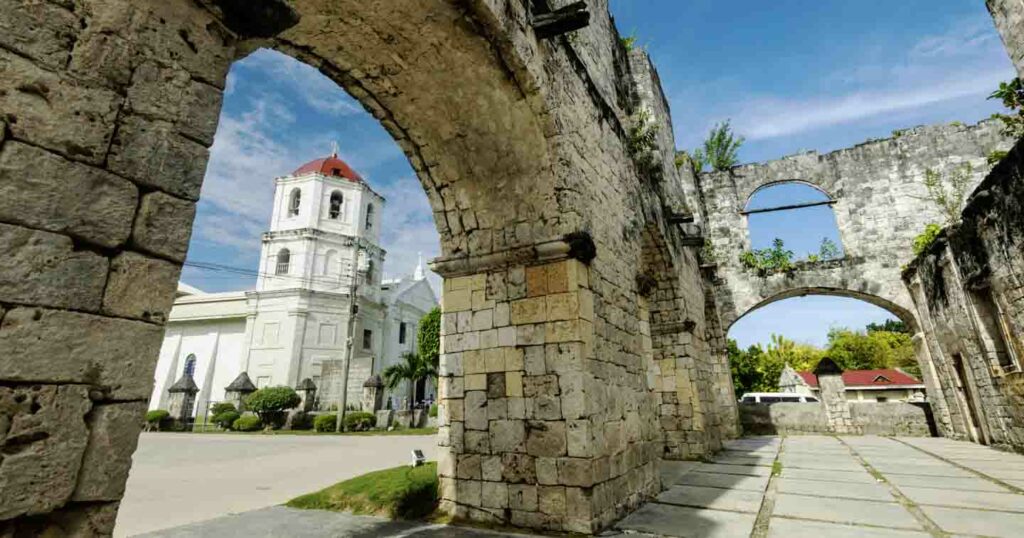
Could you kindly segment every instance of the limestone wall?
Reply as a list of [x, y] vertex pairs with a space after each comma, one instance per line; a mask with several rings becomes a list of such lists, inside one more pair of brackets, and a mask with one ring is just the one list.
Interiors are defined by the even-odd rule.
[[[739, 409], [740, 423], [746, 435], [815, 435], [836, 433], [835, 428], [830, 426], [823, 405], [804, 403], [777, 403], [773, 404], [740, 404]], [[900, 402], [866, 402], [849, 405], [852, 423], [858, 433], [865, 435], [898, 436], [915, 436], [926, 437], [931, 435], [926, 411], [922, 407]]]
[[924, 333], [920, 346], [925, 348], [927, 360], [921, 363], [931, 381], [929, 391], [931, 399], [942, 401], [944, 416], [938, 417], [945, 436], [980, 441], [1017, 450], [1024, 450], [1024, 373], [1021, 368], [1024, 357], [1024, 287], [1020, 278], [1024, 271], [1024, 179], [1024, 158], [1019, 144], [983, 181], [968, 201], [959, 225], [946, 230], [929, 251], [916, 259], [903, 275], [913, 295]]
[[1015, 0], [986, 0], [986, 5], [995, 23], [996, 28], [1000, 33], [1011, 60], [1016, 67], [1019, 76], [1024, 76], [1024, 5]]
[[[989, 169], [986, 158], [994, 150], [1008, 148], [1012, 143], [999, 133], [999, 123], [989, 120], [970, 126], [949, 124], [908, 129], [889, 139], [873, 141], [822, 155], [812, 152], [763, 163], [744, 165], [725, 172], [703, 173], [697, 182], [701, 202], [700, 217], [715, 248], [718, 280], [717, 299], [727, 326], [755, 307], [770, 301], [809, 292], [852, 296], [886, 307], [914, 326], [912, 301], [900, 279], [900, 267], [912, 259], [911, 241], [931, 222], [944, 222], [936, 205], [927, 200], [923, 179], [926, 168], [944, 173], [965, 162], [972, 165], [974, 183], [980, 182]], [[739, 254], [751, 248], [746, 217], [741, 213], [753, 193], [763, 187], [785, 181], [797, 181], [816, 186], [836, 201], [833, 208], [845, 257], [842, 261], [799, 264], [792, 274], [763, 277], [739, 264]]]

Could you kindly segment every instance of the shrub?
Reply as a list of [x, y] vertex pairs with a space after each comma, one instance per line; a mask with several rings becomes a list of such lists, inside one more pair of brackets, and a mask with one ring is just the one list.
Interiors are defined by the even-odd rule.
[[715, 125], [704, 142], [702, 155], [703, 161], [710, 165], [713, 170], [720, 171], [727, 171], [738, 164], [738, 151], [744, 142], [745, 138], [735, 136], [732, 131], [730, 121], [726, 121]]
[[1008, 155], [1007, 151], [998, 150], [994, 150], [988, 154], [987, 159], [987, 163], [993, 166], [997, 164], [1003, 160]]
[[313, 428], [314, 416], [304, 412], [302, 413], [296, 413], [291, 417], [290, 428], [293, 430], [310, 430]]
[[231, 410], [227, 410], [216, 414], [212, 417], [211, 422], [224, 429], [230, 429], [236, 420], [241, 416], [237, 411]]
[[322, 414], [317, 416], [314, 420], [314, 429], [318, 432], [332, 432], [336, 431], [336, 427], [337, 415], [333, 413], [328, 414]]
[[243, 431], [247, 432], [252, 431], [259, 431], [262, 427], [262, 422], [258, 416], [250, 415], [245, 415], [236, 419], [233, 423], [231, 429], [238, 431]]
[[285, 411], [297, 407], [301, 402], [301, 398], [293, 388], [284, 386], [276, 386], [257, 390], [246, 398], [246, 408], [256, 413], [263, 424], [277, 429], [283, 425], [287, 417]]
[[936, 204], [945, 216], [947, 225], [952, 225], [958, 222], [972, 179], [972, 166], [968, 163], [964, 163], [945, 175], [930, 169], [926, 169], [924, 183], [928, 193], [927, 198]]
[[740, 254], [739, 261], [747, 268], [756, 270], [760, 274], [764, 275], [779, 272], [784, 272], [793, 269], [793, 265], [792, 261], [794, 254], [792, 251], [785, 249], [783, 240], [775, 237], [771, 248], [746, 251]]
[[145, 420], [147, 424], [147, 430], [151, 430], [155, 429], [159, 431], [162, 425], [167, 422], [170, 416], [168, 411], [160, 409], [156, 409], [147, 412], [145, 416]]
[[438, 417], [438, 404], [435, 403], [430, 406], [428, 413], [428, 416], [434, 418]]
[[919, 256], [929, 248], [941, 232], [942, 228], [940, 225], [933, 223], [927, 225], [924, 231], [916, 237], [913, 242], [913, 252], [915, 256]]
[[993, 114], [994, 118], [999, 119], [1003, 124], [1002, 133], [1006, 136], [1016, 139], [1024, 137], [1024, 85], [1020, 78], [1016, 78], [1008, 83], [1004, 82], [1000, 83], [999, 88], [989, 96], [989, 99], [1000, 100], [1006, 108], [1010, 110], [1012, 114]]
[[363, 431], [371, 429], [375, 424], [375, 415], [368, 412], [353, 412], [345, 415], [343, 425], [346, 431]]
[[219, 402], [213, 404], [210, 408], [210, 413], [215, 416], [223, 413], [230, 412], [238, 411], [233, 403], [227, 402]]

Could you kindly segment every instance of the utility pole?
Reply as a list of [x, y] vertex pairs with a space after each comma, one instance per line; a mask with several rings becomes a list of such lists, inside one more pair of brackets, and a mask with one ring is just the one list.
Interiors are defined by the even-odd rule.
[[338, 409], [336, 416], [336, 431], [342, 431], [346, 412], [348, 380], [354, 345], [354, 332], [356, 315], [358, 310], [356, 296], [358, 289], [358, 266], [361, 249], [357, 243], [354, 253], [351, 271], [349, 290], [349, 315], [347, 327], [346, 352], [343, 366], [342, 385], [340, 395], [340, 400], [337, 405]]

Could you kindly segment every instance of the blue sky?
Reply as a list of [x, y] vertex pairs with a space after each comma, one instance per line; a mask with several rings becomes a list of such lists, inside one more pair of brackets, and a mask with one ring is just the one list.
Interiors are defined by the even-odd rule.
[[[973, 123], [998, 110], [997, 103], [984, 99], [1003, 80], [1011, 79], [1014, 73], [982, 2], [975, 0], [833, 0], [817, 1], [610, 0], [612, 12], [622, 35], [634, 35], [654, 60], [671, 107], [678, 148], [694, 149], [715, 123], [731, 119], [734, 129], [747, 139], [739, 154], [743, 163], [767, 160], [806, 150], [828, 151], [887, 136], [894, 130], [922, 124], [956, 121]], [[343, 157], [386, 197], [383, 247], [388, 250], [385, 275], [395, 276], [411, 272], [420, 251], [427, 260], [440, 252], [425, 196], [402, 152], [377, 122], [346, 94], [313, 69], [276, 53], [261, 50], [235, 64], [230, 73], [223, 109], [200, 202], [189, 255], [190, 261], [211, 262], [256, 271], [260, 235], [269, 221], [273, 177], [285, 174], [307, 161], [327, 154], [336, 139]], [[856, 300], [810, 296], [773, 303], [740, 319], [729, 333], [743, 346], [766, 341], [773, 331], [803, 342], [822, 344], [831, 325], [858, 327], [889, 317], [886, 311]], [[816, 250], [823, 236], [837, 239], [829, 208], [754, 217], [751, 231], [754, 247], [763, 247], [778, 235], [801, 257]], [[255, 277], [186, 267], [182, 280], [207, 291], [244, 289], [253, 286]], [[752, 203], [771, 204], [807, 198], [809, 193], [791, 188], [765, 192]]]

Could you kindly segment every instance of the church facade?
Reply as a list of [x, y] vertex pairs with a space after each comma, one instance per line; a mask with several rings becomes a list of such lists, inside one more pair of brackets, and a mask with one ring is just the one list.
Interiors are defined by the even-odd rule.
[[[385, 252], [379, 245], [385, 199], [335, 154], [306, 163], [290, 175], [276, 179], [270, 230], [263, 234], [256, 288], [245, 292], [205, 293], [182, 282], [168, 320], [149, 409], [167, 409], [175, 383], [190, 376], [198, 389], [190, 414], [201, 416], [211, 403], [228, 400], [227, 387], [246, 378], [257, 388], [272, 386], [316, 386], [314, 409], [336, 409], [340, 401], [346, 348], [351, 330], [352, 355], [346, 399], [349, 408], [360, 407], [364, 384], [377, 382], [382, 369], [401, 360], [402, 353], [414, 351], [419, 320], [438, 303], [427, 281], [421, 260], [411, 275], [391, 280], [382, 280]], [[404, 383], [391, 394], [396, 408], [410, 396], [410, 387]], [[428, 384], [417, 387], [414, 399], [433, 399], [435, 388]]]

